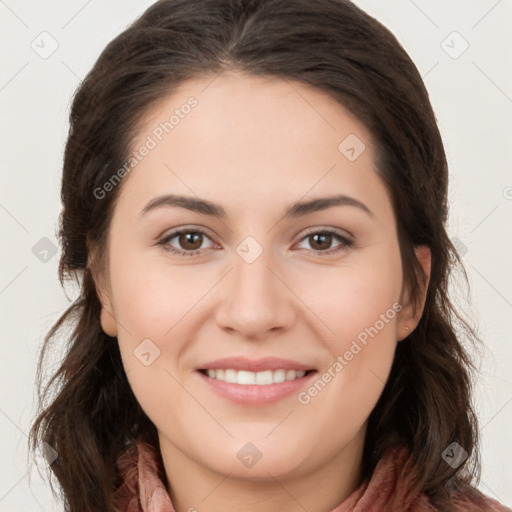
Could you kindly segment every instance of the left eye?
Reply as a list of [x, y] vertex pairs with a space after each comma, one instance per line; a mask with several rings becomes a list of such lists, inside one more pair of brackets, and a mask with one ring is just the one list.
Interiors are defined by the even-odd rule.
[[[307, 240], [311, 248], [307, 251], [322, 254], [332, 254], [349, 247], [352, 245], [352, 241], [346, 237], [332, 230], [311, 232], [302, 238], [301, 242]], [[338, 240], [340, 243], [333, 249], [328, 248], [330, 247], [334, 240]]]
[[[203, 249], [202, 245], [206, 239], [210, 240], [213, 244], [208, 248], [212, 248], [214, 245], [210, 237], [203, 231], [199, 229], [193, 230], [186, 230], [176, 231], [163, 238], [158, 244], [164, 246], [165, 249], [179, 255], [188, 256], [195, 256]], [[338, 252], [346, 248], [349, 248], [353, 243], [350, 239], [332, 230], [322, 230], [308, 233], [301, 240], [299, 244], [304, 241], [308, 241], [310, 248], [305, 250], [321, 255], [326, 255]], [[329, 248], [336, 239], [340, 243], [333, 249]], [[172, 243], [176, 239], [178, 247]]]
[[[203, 230], [182, 230], [170, 234], [159, 243], [172, 252], [182, 255], [190, 256], [195, 254], [200, 251], [204, 238], [210, 239]], [[171, 240], [177, 239], [179, 247], [172, 246]]]

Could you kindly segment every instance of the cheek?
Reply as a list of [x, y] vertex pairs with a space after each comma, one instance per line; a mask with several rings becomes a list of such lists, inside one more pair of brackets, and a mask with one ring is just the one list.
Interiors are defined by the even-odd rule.
[[114, 308], [117, 320], [134, 336], [161, 339], [187, 314], [214, 283], [214, 277], [205, 272], [200, 272], [196, 269], [181, 267], [173, 269], [169, 263], [164, 261], [152, 261], [147, 258], [138, 258], [134, 255], [121, 260], [111, 273], [112, 288], [114, 292]]
[[301, 291], [306, 300], [319, 315], [328, 330], [321, 330], [326, 333], [322, 340], [331, 356], [320, 371], [315, 385], [305, 391], [299, 402], [305, 405], [314, 403], [322, 410], [332, 412], [326, 413], [325, 422], [336, 422], [350, 411], [351, 425], [355, 430], [364, 422], [377, 402], [387, 380], [393, 359], [397, 342], [397, 319], [402, 307], [400, 301], [402, 286], [402, 273], [399, 248], [391, 245], [379, 252], [360, 259], [330, 275], [317, 275], [316, 288], [305, 286]]
[[149, 417], [157, 423], [168, 421], [176, 408], [162, 407], [167, 401], [177, 404], [188, 399], [173, 376], [181, 382], [184, 376], [183, 369], [189, 370], [190, 362], [187, 357], [191, 339], [198, 338], [195, 331], [211, 319], [211, 310], [204, 306], [208, 303], [205, 296], [220, 278], [215, 271], [199, 271], [198, 267], [173, 265], [163, 257], [154, 258], [128, 251], [124, 257], [112, 251], [110, 279], [114, 296], [114, 310], [118, 325], [118, 340], [124, 368], [133, 390], [141, 406]]
[[185, 271], [184, 268], [171, 270], [168, 264], [164, 266], [157, 262], [150, 264], [134, 256], [122, 258], [111, 272], [111, 281], [114, 292], [114, 310], [119, 325], [118, 338], [123, 365], [132, 389], [141, 407], [154, 424], [162, 431], [174, 430], [176, 436], [181, 429], [182, 423], [177, 420], [177, 411], [185, 410], [190, 399], [177, 382], [181, 379], [179, 366], [182, 353], [186, 347], [197, 319], [194, 315], [199, 309], [194, 307], [206, 292], [208, 277]]
[[331, 353], [343, 353], [354, 339], [358, 337], [363, 340], [368, 329], [377, 324], [380, 339], [389, 338], [396, 342], [396, 314], [401, 308], [399, 304], [402, 288], [402, 270], [399, 249], [392, 244], [386, 246], [379, 246], [379, 250], [356, 254], [337, 268], [318, 269], [313, 273], [303, 275], [299, 280], [301, 287], [297, 292], [304, 301], [318, 316], [326, 327], [324, 340], [329, 344]]

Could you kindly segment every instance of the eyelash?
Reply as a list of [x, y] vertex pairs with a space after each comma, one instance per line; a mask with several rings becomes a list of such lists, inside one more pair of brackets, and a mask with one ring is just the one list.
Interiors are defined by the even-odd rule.
[[[322, 251], [308, 250], [308, 255], [312, 253], [316, 255], [326, 256], [334, 254], [353, 246], [353, 241], [347, 237], [335, 231], [327, 229], [323, 230], [320, 229], [307, 232], [301, 239], [301, 241], [315, 234], [327, 235], [331, 235], [342, 244], [336, 248]], [[211, 239], [206, 232], [198, 228], [199, 229], [183, 229], [175, 231], [166, 236], [156, 244], [162, 246], [169, 251], [180, 256], [198, 256], [202, 249], [198, 249], [191, 251], [180, 250], [168, 245], [171, 240], [177, 236], [184, 233], [198, 233]]]

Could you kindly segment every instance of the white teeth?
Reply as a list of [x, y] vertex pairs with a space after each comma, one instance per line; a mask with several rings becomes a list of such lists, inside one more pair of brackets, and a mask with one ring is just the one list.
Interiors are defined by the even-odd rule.
[[[229, 383], [236, 383], [237, 381], [237, 371], [233, 369], [226, 369], [225, 372], [225, 376], [223, 380]], [[216, 374], [214, 378], [218, 377], [216, 376]]]
[[298, 379], [304, 376], [306, 372], [302, 370], [298, 371], [294, 370], [289, 370], [279, 369], [272, 371], [273, 370], [268, 370], [260, 372], [240, 371], [232, 369], [220, 369], [216, 370], [212, 369], [207, 369], [207, 375], [212, 378], [230, 383], [236, 383], [244, 385], [265, 385]]
[[[300, 372], [292, 370], [287, 370], [285, 376], [285, 380], [293, 380], [296, 378], [301, 377], [306, 373], [304, 372]], [[297, 374], [302, 373], [299, 375]]]
[[255, 376], [255, 380], [256, 384], [263, 385], [273, 384], [273, 372], [270, 370], [267, 371], [264, 371], [256, 373]]
[[256, 374], [252, 372], [248, 371], [238, 371], [237, 378], [237, 383], [240, 384], [255, 384], [255, 382]]
[[275, 370], [273, 373], [273, 378], [274, 382], [278, 383], [283, 382], [286, 380], [286, 371], [284, 370]]

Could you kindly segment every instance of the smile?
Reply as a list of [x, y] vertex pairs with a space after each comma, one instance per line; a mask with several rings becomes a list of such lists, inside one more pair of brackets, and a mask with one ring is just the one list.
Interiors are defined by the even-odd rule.
[[282, 383], [282, 382], [295, 380], [304, 377], [307, 372], [305, 370], [279, 369], [256, 372], [232, 369], [209, 369], [201, 371], [210, 378], [219, 380], [224, 382], [245, 385], [268, 385]]

